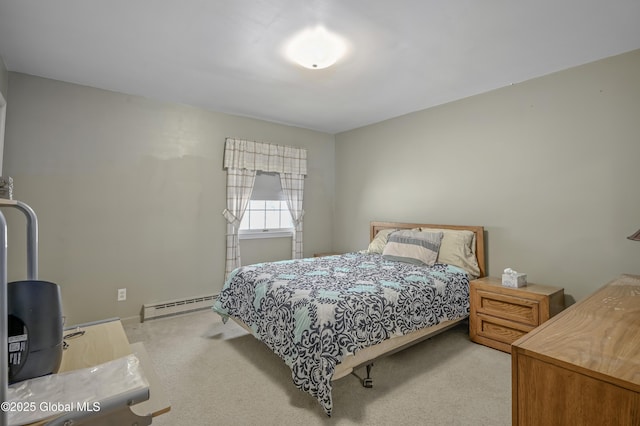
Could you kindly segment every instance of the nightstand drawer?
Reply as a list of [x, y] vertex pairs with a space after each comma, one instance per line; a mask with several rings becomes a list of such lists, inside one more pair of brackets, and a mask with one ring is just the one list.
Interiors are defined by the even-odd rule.
[[534, 327], [540, 324], [539, 305], [537, 301], [514, 296], [494, 293], [479, 290], [476, 293], [476, 312], [485, 314], [530, 325]]
[[536, 327], [533, 327], [492, 316], [478, 314], [475, 322], [476, 328], [476, 334], [483, 337], [508, 344], [510, 344]]

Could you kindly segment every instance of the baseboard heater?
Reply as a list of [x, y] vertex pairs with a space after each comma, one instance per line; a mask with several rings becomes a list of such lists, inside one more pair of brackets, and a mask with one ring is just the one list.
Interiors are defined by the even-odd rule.
[[148, 304], [143, 305], [141, 321], [176, 315], [199, 310], [210, 308], [214, 303], [217, 298], [217, 294], [167, 301], [162, 303]]

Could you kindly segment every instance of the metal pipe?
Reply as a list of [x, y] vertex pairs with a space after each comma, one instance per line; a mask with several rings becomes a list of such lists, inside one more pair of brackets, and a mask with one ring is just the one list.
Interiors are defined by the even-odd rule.
[[[7, 277], [7, 224], [4, 215], [0, 211], [0, 342], [4, 343], [0, 350], [0, 372], [1, 376], [0, 383], [0, 403], [7, 402], [8, 388], [8, 348], [7, 344], [8, 336]], [[8, 426], [8, 410], [0, 410], [0, 426]]]
[[[8, 392], [8, 326], [7, 285], [7, 254], [8, 250], [7, 233], [7, 223], [5, 218], [0, 210], [0, 342], [4, 345], [0, 349], [0, 403], [7, 402]], [[38, 276], [38, 228], [37, 217], [32, 208], [23, 202], [17, 201], [16, 204], [7, 204], [2, 206], [7, 207], [16, 207], [25, 214], [27, 221], [27, 280], [37, 280]], [[8, 410], [0, 410], [0, 426], [8, 426]]]
[[25, 215], [27, 219], [27, 280], [38, 280], [38, 226], [37, 217], [33, 209], [29, 206], [21, 201], [17, 201], [15, 207], [22, 211]]

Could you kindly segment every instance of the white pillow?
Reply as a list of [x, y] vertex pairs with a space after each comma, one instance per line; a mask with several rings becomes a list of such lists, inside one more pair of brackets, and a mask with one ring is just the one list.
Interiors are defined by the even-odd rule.
[[442, 232], [443, 236], [436, 262], [457, 266], [463, 269], [474, 278], [480, 277], [480, 270], [476, 256], [476, 236], [474, 232], [469, 230], [459, 230], [432, 228], [421, 228], [421, 231]]
[[379, 231], [369, 245], [365, 253], [372, 254], [382, 254], [385, 245], [386, 245], [389, 235], [398, 229], [383, 229]]

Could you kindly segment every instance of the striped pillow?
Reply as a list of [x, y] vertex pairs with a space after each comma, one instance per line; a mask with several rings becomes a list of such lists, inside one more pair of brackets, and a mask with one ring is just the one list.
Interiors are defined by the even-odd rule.
[[389, 237], [382, 254], [384, 259], [430, 266], [434, 265], [436, 261], [443, 236], [443, 232], [424, 232], [409, 230], [393, 232]]

